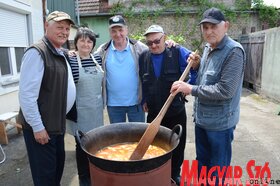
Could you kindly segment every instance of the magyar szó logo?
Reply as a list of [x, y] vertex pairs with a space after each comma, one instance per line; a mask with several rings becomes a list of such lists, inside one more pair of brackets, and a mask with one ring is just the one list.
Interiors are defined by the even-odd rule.
[[256, 165], [255, 160], [251, 160], [247, 162], [246, 169], [244, 172], [250, 178], [242, 182], [243, 171], [241, 166], [226, 166], [222, 167], [218, 166], [214, 166], [207, 169], [207, 166], [202, 166], [199, 173], [198, 161], [193, 159], [191, 166], [189, 161], [185, 160], [183, 164], [181, 182], [180, 186], [199, 186], [204, 185], [216, 186], [214, 185], [221, 186], [264, 186], [276, 184], [280, 184], [280, 180], [275, 180], [271, 179], [271, 172], [269, 167], [269, 163], [267, 162], [263, 165]]

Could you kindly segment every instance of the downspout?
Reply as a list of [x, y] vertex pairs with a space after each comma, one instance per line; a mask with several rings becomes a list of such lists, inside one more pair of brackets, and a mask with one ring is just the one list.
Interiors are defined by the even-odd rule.
[[76, 0], [76, 9], [77, 23], [79, 27], [80, 25], [80, 19], [79, 6], [79, 0]]
[[[43, 25], [45, 24], [47, 13], [46, 9], [48, 8], [46, 8], [47, 6], [46, 2], [47, 4], [46, 0], [42, 0], [42, 4], [43, 18]], [[44, 32], [45, 34], [45, 26], [42, 27], [44, 27], [43, 30], [44, 28]]]

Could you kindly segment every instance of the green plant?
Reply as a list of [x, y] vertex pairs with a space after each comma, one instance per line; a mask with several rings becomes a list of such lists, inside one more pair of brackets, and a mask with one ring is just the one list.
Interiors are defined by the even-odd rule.
[[126, 9], [123, 3], [119, 2], [114, 4], [113, 4], [110, 10], [111, 13], [114, 14], [118, 14], [122, 12]]
[[135, 34], [130, 34], [130, 36], [129, 37], [133, 39], [138, 40], [142, 42], [145, 42], [145, 36], [144, 38], [143, 33], [137, 33]]
[[182, 34], [176, 35], [171, 35], [173, 34], [169, 35], [168, 36], [167, 38], [172, 40], [181, 45], [185, 45], [186, 41], [185, 42], [185, 38]]
[[[251, 0], [235, 0], [234, 8], [227, 6], [223, 3], [217, 3], [207, 0], [167, 0], [132, 0], [124, 4], [119, 1], [112, 7], [111, 12], [112, 14], [120, 13], [124, 15], [128, 20], [136, 24], [138, 29], [136, 31], [131, 37], [139, 40], [144, 41], [144, 38], [140, 32], [143, 31], [143, 27], [146, 27], [147, 22], [157, 23], [159, 17], [164, 16], [167, 14], [173, 14], [174, 20], [172, 23], [173, 33], [169, 33], [169, 37], [180, 44], [192, 48], [197, 48], [197, 46], [201, 41], [199, 30], [196, 23], [198, 23], [204, 11], [211, 7], [217, 7], [223, 12], [228, 20], [233, 23], [239, 18], [243, 20], [249, 19], [250, 15], [253, 11], [258, 13], [261, 21], [269, 24], [270, 28], [276, 26], [279, 20], [279, 11], [274, 7], [264, 5], [263, 0], [252, 0], [253, 4], [251, 8]], [[194, 24], [189, 24], [188, 17], [195, 18]], [[143, 8], [136, 8], [139, 6]]]
[[259, 14], [260, 19], [263, 23], [264, 22], [268, 23], [270, 27], [274, 27], [277, 26], [279, 19], [279, 13], [276, 7], [272, 6], [268, 6], [264, 4], [263, 0], [253, 0], [253, 9], [257, 11]]

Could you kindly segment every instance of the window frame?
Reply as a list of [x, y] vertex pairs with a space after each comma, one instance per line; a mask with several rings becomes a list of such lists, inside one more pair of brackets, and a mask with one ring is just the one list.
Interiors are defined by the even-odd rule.
[[[24, 53], [22, 49], [25, 51], [27, 48], [33, 41], [34, 34], [32, 29], [37, 29], [37, 27], [33, 27], [31, 17], [33, 10], [28, 7], [22, 7], [22, 9], [10, 9], [9, 7], [0, 5], [0, 13], [3, 18], [1, 23], [7, 27], [5, 30], [1, 29], [2, 37], [4, 32], [5, 38], [1, 37], [0, 42], [0, 47], [8, 48], [8, 53], [9, 59], [8, 63], [10, 70], [9, 74], [2, 75], [0, 70], [0, 96], [14, 91], [18, 91], [19, 86], [20, 72], [20, 66], [16, 66], [21, 64], [21, 57]], [[19, 23], [17, 27], [13, 24], [11, 27], [11, 22], [15, 23]], [[18, 50], [17, 48], [23, 48]], [[4, 73], [8, 72], [8, 70]]]
[[12, 84], [17, 83], [19, 82], [20, 70], [18, 73], [17, 69], [16, 52], [15, 48], [23, 48], [25, 49], [27, 47], [6, 47], [4, 48], [8, 48], [9, 64], [11, 71], [11, 73], [10, 74], [2, 75], [0, 70], [0, 83], [2, 86], [6, 86]]

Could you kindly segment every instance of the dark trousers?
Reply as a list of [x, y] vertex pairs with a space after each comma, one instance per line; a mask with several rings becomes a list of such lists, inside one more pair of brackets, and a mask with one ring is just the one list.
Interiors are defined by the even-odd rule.
[[76, 136], [75, 135], [76, 147], [76, 159], [78, 174], [79, 176], [80, 186], [83, 185], [83, 186], [90, 185], [90, 176], [89, 163], [87, 155], [83, 150], [81, 147], [80, 143], [78, 141]]
[[59, 186], [62, 177], [64, 166], [65, 158], [64, 139], [64, 135], [50, 135], [49, 143], [42, 145], [36, 142], [32, 131], [30, 130], [24, 129], [23, 133], [27, 151], [31, 170], [34, 186]]
[[[182, 135], [180, 139], [180, 141], [178, 145], [174, 150], [172, 154], [172, 179], [177, 180], [180, 175], [181, 170], [181, 166], [184, 160], [184, 153], [186, 141], [186, 121], [187, 117], [186, 115], [185, 108], [184, 110], [177, 114], [171, 117], [164, 117], [161, 123], [161, 126], [164, 126], [170, 129], [172, 129], [175, 125], [180, 124], [182, 127]], [[148, 113], [147, 120], [148, 123], [152, 122], [153, 120], [157, 115], [157, 112], [156, 114]]]

